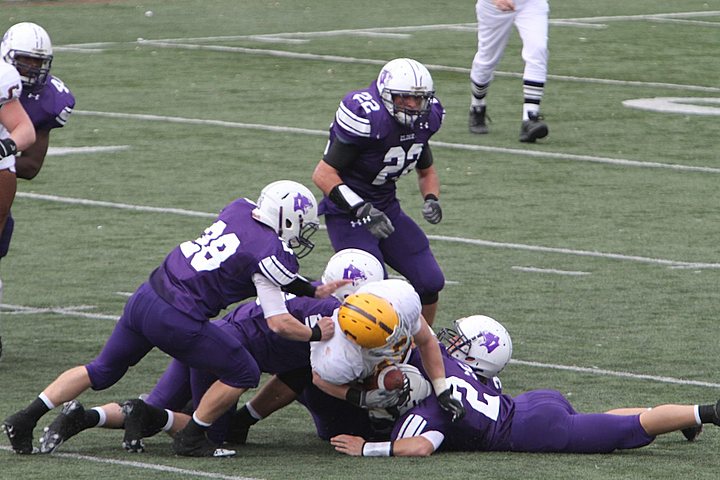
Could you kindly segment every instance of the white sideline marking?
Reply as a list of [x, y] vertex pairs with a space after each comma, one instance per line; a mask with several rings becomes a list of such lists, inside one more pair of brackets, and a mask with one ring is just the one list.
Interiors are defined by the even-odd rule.
[[[428, 235], [429, 239], [434, 240], [469, 244], [497, 248], [503, 248], [583, 256], [662, 265], [670, 267], [692, 268], [701, 269], [706, 268], [711, 269], [720, 268], [720, 263], [711, 263], [689, 262], [619, 254], [551, 247], [513, 243], [506, 243], [467, 238], [436, 235]], [[156, 213], [170, 213], [189, 216], [215, 218], [217, 214], [173, 208], [165, 208], [133, 205], [121, 203], [116, 203], [33, 193], [29, 192], [17, 192], [16, 197], [64, 203], [106, 207], [138, 211], [144, 211]]]
[[[720, 168], [695, 166], [678, 164], [667, 164], [656, 162], [648, 162], [606, 157], [602, 157], [510, 148], [485, 146], [470, 144], [461, 144], [437, 141], [431, 140], [430, 146], [459, 150], [490, 152], [542, 158], [548, 158], [634, 167], [647, 168], [660, 168], [681, 171], [709, 173], [720, 173]], [[210, 125], [223, 127], [298, 134], [327, 137], [328, 131], [269, 125], [181, 117], [113, 112], [85, 111], [75, 111], [73, 115], [153, 121], [197, 125]]]
[[544, 363], [511, 359], [510, 363], [527, 366], [569, 371], [599, 375], [613, 376], [644, 380], [649, 380], [663, 383], [667, 383], [683, 385], [689, 385], [716, 388], [720, 387], [720, 384], [708, 382], [682, 379], [677, 378], [642, 374], [637, 374], [629, 372], [616, 371], [594, 368], [571, 366]]
[[[177, 474], [223, 480], [260, 480], [252, 477], [243, 477], [233, 476], [216, 473], [185, 469], [164, 465], [146, 463], [142, 462], [119, 460], [115, 459], [68, 453], [54, 453], [51, 457], [84, 460], [93, 462], [124, 466], [172, 473]], [[12, 447], [0, 446], [1, 450], [11, 451]], [[214, 460], [218, 462], [223, 460]]]
[[533, 267], [513, 266], [510, 269], [519, 271], [537, 273], [547, 273], [565, 275], [577, 276], [590, 275], [590, 272], [578, 271], [571, 271], [555, 269], [549, 269]]
[[47, 155], [52, 156], [58, 156], [76, 154], [101, 153], [113, 152], [127, 150], [131, 147], [127, 145], [119, 145], [117, 146], [94, 146], [72, 147], [52, 147], [48, 148]]

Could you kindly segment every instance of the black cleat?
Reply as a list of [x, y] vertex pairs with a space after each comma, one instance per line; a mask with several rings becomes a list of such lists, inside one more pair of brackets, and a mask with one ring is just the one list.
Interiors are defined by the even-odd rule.
[[44, 432], [40, 439], [40, 453], [47, 454], [55, 452], [57, 448], [70, 438], [88, 428], [85, 424], [85, 410], [81, 403], [76, 400], [73, 400], [64, 404], [61, 412], [49, 426], [44, 428]]
[[490, 131], [486, 123], [490, 120], [486, 113], [486, 106], [482, 106], [480, 107], [471, 107], [469, 114], [469, 132], [477, 134], [486, 134]]
[[22, 410], [5, 419], [2, 426], [10, 441], [13, 449], [18, 454], [30, 454], [37, 453], [38, 449], [32, 446], [33, 438], [33, 430], [37, 422], [33, 420]]
[[206, 435], [196, 436], [189, 436], [185, 434], [185, 429], [176, 432], [173, 443], [173, 449], [176, 455], [194, 457], [230, 457], [236, 454], [235, 450], [222, 449], [208, 439]]
[[549, 132], [548, 126], [542, 121], [543, 117], [538, 114], [529, 113], [529, 119], [522, 122], [519, 138], [520, 142], [533, 143], [538, 139], [546, 137]]
[[703, 428], [702, 425], [703, 424], [692, 427], [689, 427], [681, 430], [681, 432], [687, 440], [687, 441], [692, 442], [696, 440], [701, 433]]
[[167, 422], [167, 415], [164, 410], [145, 403], [143, 400], [138, 398], [129, 400], [121, 404], [122, 412], [125, 418], [124, 427], [125, 432], [123, 442], [123, 446], [128, 452], [135, 453], [144, 452], [144, 444], [142, 440], [144, 438], [150, 437], [160, 432]]

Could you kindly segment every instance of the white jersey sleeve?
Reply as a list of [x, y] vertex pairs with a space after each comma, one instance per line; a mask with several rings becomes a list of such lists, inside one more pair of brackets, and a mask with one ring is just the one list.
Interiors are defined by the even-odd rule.
[[[5, 104], [11, 101], [19, 98], [22, 91], [22, 84], [19, 73], [13, 66], [0, 60], [0, 109]], [[0, 159], [0, 170], [8, 169], [13, 173], [15, 170], [15, 156], [11, 155]], [[10, 135], [9, 131], [0, 122], [0, 138], [8, 138]]]

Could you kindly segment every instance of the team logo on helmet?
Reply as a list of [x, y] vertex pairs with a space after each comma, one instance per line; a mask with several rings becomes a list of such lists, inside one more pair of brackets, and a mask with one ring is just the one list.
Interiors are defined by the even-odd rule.
[[492, 353], [496, 348], [500, 346], [500, 338], [490, 332], [483, 332], [482, 335], [484, 339], [484, 345], [487, 349], [488, 353]]
[[312, 204], [310, 200], [299, 192], [294, 198], [293, 207], [294, 211], [301, 211], [306, 214], [312, 208]]
[[388, 81], [392, 79], [392, 72], [388, 69], [383, 69], [379, 77], [379, 84], [384, 86]]
[[356, 283], [358, 281], [363, 281], [368, 279], [364, 271], [352, 264], [349, 264], [344, 270], [343, 275], [343, 279], [348, 279], [353, 280], [353, 283]]

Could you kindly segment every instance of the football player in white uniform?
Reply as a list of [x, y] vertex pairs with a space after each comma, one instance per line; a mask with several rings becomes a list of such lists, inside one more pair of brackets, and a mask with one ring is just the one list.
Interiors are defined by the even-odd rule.
[[[17, 70], [12, 66], [4, 62], [0, 62], [0, 233], [3, 231], [16, 193], [17, 183], [15, 164], [15, 153], [31, 146], [36, 140], [35, 131], [31, 119], [23, 108], [19, 100], [22, 90], [21, 78]], [[4, 256], [7, 249], [0, 242], [0, 259]], [[2, 283], [0, 279], [0, 302], [2, 299]], [[0, 357], [2, 354], [2, 341], [0, 336]]]
[[472, 63], [471, 76], [472, 97], [469, 118], [469, 131], [480, 135], [488, 133], [486, 107], [486, 97], [489, 85], [493, 79], [495, 69], [503, 56], [513, 25], [517, 28], [522, 42], [522, 57], [525, 64], [523, 75], [523, 89], [524, 99], [520, 137], [521, 142], [533, 143], [538, 139], [547, 136], [548, 129], [540, 114], [540, 105], [547, 76], [548, 48], [548, 25], [549, 7], [548, 0], [477, 0], [476, 6], [478, 47]]
[[422, 316], [419, 296], [409, 283], [394, 278], [365, 284], [353, 295], [349, 296], [333, 316], [335, 327], [344, 334], [311, 345], [311, 363], [313, 370], [313, 383], [324, 392], [364, 408], [387, 408], [397, 404], [402, 392], [382, 389], [366, 390], [353, 384], [373, 375], [385, 365], [404, 361], [413, 342], [421, 355], [423, 366], [429, 377], [441, 408], [452, 415], [453, 422], [464, 417], [464, 407], [452, 396], [452, 389], [447, 382], [438, 342], [436, 337]]

